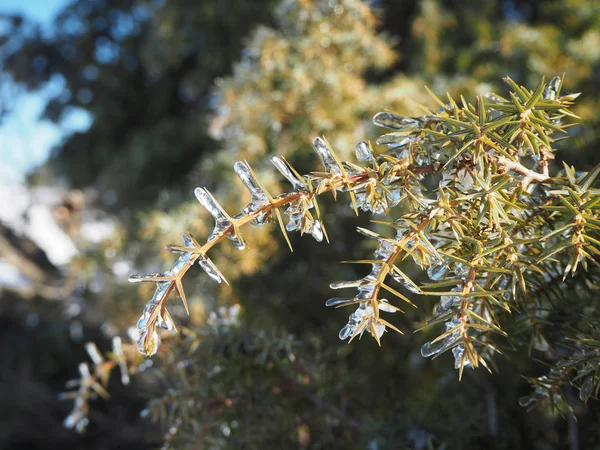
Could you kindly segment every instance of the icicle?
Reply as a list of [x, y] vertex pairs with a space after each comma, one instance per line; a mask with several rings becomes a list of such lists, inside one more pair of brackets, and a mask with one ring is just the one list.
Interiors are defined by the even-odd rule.
[[226, 230], [231, 227], [231, 230], [227, 233], [227, 237], [238, 250], [242, 250], [246, 247], [242, 237], [236, 233], [232, 226], [233, 222], [230, 217], [207, 189], [198, 187], [194, 192], [198, 200], [213, 217], [215, 220], [215, 226], [208, 240], [211, 240], [222, 234]]
[[344, 340], [350, 337], [354, 332], [356, 328], [354, 325], [354, 327], [347, 325], [345, 325], [340, 331], [338, 336], [340, 340]]
[[324, 236], [320, 221], [315, 219], [311, 228], [310, 233], [316, 241], [320, 242], [322, 241]]
[[[461, 364], [464, 353], [465, 350], [463, 345], [459, 343], [459, 345], [453, 348], [452, 351], [455, 361], [455, 366], [454, 364], [455, 369], [459, 369], [461, 368]], [[470, 361], [468, 357], [464, 357], [464, 364], [463, 362], [464, 367], [469, 366], [471, 365]]]
[[331, 298], [326, 301], [325, 305], [328, 307], [332, 307], [340, 305], [348, 304], [353, 302], [356, 300], [353, 298]]
[[292, 185], [295, 191], [302, 191], [307, 190], [307, 185], [305, 181], [298, 178], [292, 171], [289, 165], [286, 161], [279, 157], [276, 156], [271, 158], [271, 162], [278, 170]]
[[[448, 349], [454, 345], [460, 338], [460, 332], [461, 331], [457, 330], [452, 333], [444, 338], [433, 342], [428, 342], [423, 345], [421, 349], [421, 353], [423, 357], [428, 357], [433, 356], [442, 352]], [[449, 331], [452, 329], [457, 327], [460, 323], [460, 319], [455, 318], [445, 324], [445, 332]]]
[[557, 76], [549, 81], [546, 85], [543, 92], [543, 100], [556, 100], [559, 91], [561, 86], [562, 81], [561, 77]]
[[255, 211], [269, 203], [270, 197], [269, 195], [260, 184], [255, 177], [250, 167], [246, 161], [239, 161], [234, 164], [234, 170], [251, 194], [251, 201], [247, 208], [251, 211]]
[[380, 136], [375, 142], [379, 145], [385, 145], [392, 146], [394, 151], [398, 151], [396, 148], [406, 146], [419, 140], [419, 135], [411, 135], [407, 136], [404, 134], [394, 133], [391, 133]]
[[419, 120], [405, 117], [401, 116], [388, 112], [378, 112], [373, 118], [373, 123], [377, 126], [397, 130], [404, 130], [408, 128], [414, 129], [418, 127], [420, 123]]
[[428, 342], [423, 345], [421, 349], [421, 353], [423, 357], [430, 357], [440, 353], [446, 350], [456, 343], [457, 337], [453, 339], [446, 338], [439, 340], [435, 342]]
[[341, 176], [343, 173], [327, 143], [322, 139], [322, 138], [318, 137], [313, 140], [313, 148], [319, 157], [327, 173], [332, 173], [336, 176]]

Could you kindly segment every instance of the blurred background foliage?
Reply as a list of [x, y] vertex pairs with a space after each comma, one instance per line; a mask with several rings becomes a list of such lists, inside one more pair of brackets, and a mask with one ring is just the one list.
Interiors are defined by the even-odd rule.
[[[0, 253], [3, 258], [16, 252], [22, 257], [11, 260], [23, 271], [32, 262], [46, 275], [33, 279], [26, 289], [6, 287], [0, 291], [1, 316], [0, 447], [7, 449], [42, 448], [156, 448], [166, 436], [171, 448], [517, 449], [600, 448], [598, 404], [573, 404], [579, 421], [544, 410], [528, 412], [516, 402], [530, 387], [519, 375], [543, 375], [542, 354], [511, 353], [497, 359], [497, 374], [468, 371], [460, 384], [448, 357], [426, 362], [418, 352], [430, 332], [412, 333], [432, 309], [432, 299], [415, 299], [420, 308], [398, 319], [406, 336], [388, 335], [381, 350], [368, 340], [348, 346], [337, 339], [337, 329], [346, 312], [325, 310], [329, 282], [362, 274], [339, 261], [363, 258], [373, 251], [354, 229], [368, 224], [368, 216], [356, 217], [345, 200], [326, 203], [324, 220], [332, 243], [328, 245], [293, 237], [294, 254], [272, 226], [246, 230], [250, 248], [242, 253], [223, 245], [210, 256], [233, 284], [218, 286], [197, 269], [185, 282], [191, 313], [187, 318], [181, 305], [172, 310], [187, 330], [165, 341], [152, 363], [145, 362], [127, 389], [115, 379], [109, 385], [111, 400], [94, 402], [88, 434], [80, 436], [60, 426], [71, 405], [55, 398], [85, 356], [82, 343], [92, 339], [104, 350], [113, 334], [125, 337], [151, 292], [125, 284], [128, 273], [160, 271], [170, 263], [164, 244], [179, 243], [179, 233], [189, 232], [203, 240], [211, 231], [212, 221], [192, 198], [193, 186], [207, 186], [231, 213], [248, 203], [232, 170], [233, 162], [246, 158], [272, 193], [284, 190], [268, 159], [281, 153], [303, 172], [318, 169], [310, 141], [323, 134], [343, 158], [350, 157], [357, 141], [377, 136], [369, 118], [384, 108], [407, 116], [420, 114], [419, 104], [435, 107], [423, 86], [458, 97], [494, 91], [502, 94], [501, 79], [504, 75], [533, 88], [542, 76], [566, 75], [564, 90], [583, 93], [574, 110], [583, 118], [558, 156], [584, 170], [598, 163], [600, 48], [600, 5], [594, 0], [537, 1], [481, 0], [476, 1], [240, 0], [75, 0], [63, 9], [48, 33], [24, 17], [4, 17], [0, 40], [2, 71], [31, 92], [60, 77], [65, 88], [47, 103], [43, 116], [57, 122], [74, 108], [84, 108], [93, 118], [90, 128], [65, 137], [47, 162], [27, 178], [31, 187], [65, 185], [84, 194], [52, 208], [55, 219], [77, 248], [77, 255], [58, 269], [37, 253], [29, 251], [20, 231], [4, 227]], [[83, 216], [99, 215], [112, 221], [113, 233], [101, 240], [86, 239], [80, 228]], [[222, 320], [237, 303], [242, 309], [234, 321]]]

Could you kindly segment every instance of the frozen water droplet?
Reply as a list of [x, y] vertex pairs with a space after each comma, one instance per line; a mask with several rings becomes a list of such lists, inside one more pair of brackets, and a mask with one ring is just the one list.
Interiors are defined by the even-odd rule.
[[415, 142], [419, 139], [418, 135], [411, 135], [407, 136], [402, 133], [391, 133], [380, 136], [376, 141], [377, 145], [384, 145], [393, 146], [394, 153], [398, 153], [400, 151], [398, 147], [408, 146], [410, 144]]
[[388, 197], [390, 202], [390, 206], [394, 207], [395, 206], [399, 204], [402, 199], [402, 193], [400, 189], [396, 188], [390, 188], [389, 191]]
[[344, 340], [350, 337], [353, 333], [356, 328], [356, 327], [351, 326], [347, 325], [340, 330], [339, 335], [339, 339]]
[[269, 196], [255, 177], [249, 165], [244, 161], [239, 161], [234, 164], [234, 170], [243, 183], [250, 192], [251, 194], [251, 201], [249, 208], [254, 211], [269, 202]]
[[135, 275], [131, 275], [128, 279], [128, 281], [133, 283], [144, 282], [154, 282], [154, 278], [163, 276], [159, 273], [155, 273], [157, 274]]
[[326, 172], [330, 172], [337, 176], [341, 176], [342, 172], [333, 155], [331, 150], [325, 141], [322, 138], [318, 137], [313, 140], [313, 148], [319, 157], [324, 167]]
[[200, 255], [198, 259], [198, 263], [205, 272], [213, 279], [219, 283], [224, 279], [218, 269], [215, 265], [208, 257], [204, 255]]
[[313, 226], [311, 230], [311, 234], [316, 241], [321, 242], [323, 239], [323, 232], [320, 221], [319, 220], [315, 220]]
[[385, 325], [380, 323], [375, 323], [374, 327], [378, 338], [381, 338], [383, 335], [385, 331]]
[[[232, 226], [232, 221], [229, 216], [208, 190], [201, 188], [196, 188], [194, 192], [198, 200], [215, 219], [215, 226], [209, 238], [210, 241], [223, 233]], [[231, 241], [235, 248], [241, 250], [245, 248], [245, 244], [242, 237], [236, 234], [232, 228], [227, 234], [227, 238]]]
[[[461, 365], [461, 363], [464, 353], [464, 347], [462, 344], [453, 348], [452, 351], [455, 361], [455, 366], [454, 364], [455, 369], [460, 369]], [[464, 365], [465, 367], [470, 365], [470, 362], [467, 356], [464, 360]]]
[[453, 270], [454, 274], [459, 277], [461, 278], [466, 277], [470, 269], [470, 267], [469, 266], [458, 263], [459, 264], [456, 264]]
[[367, 142], [363, 141], [360, 141], [356, 146], [355, 150], [356, 156], [359, 161], [370, 161], [373, 159], [373, 155], [372, 150], [370, 146]]
[[357, 280], [353, 281], [342, 281], [330, 283], [330, 288], [333, 289], [341, 289], [360, 286], [359, 285], [361, 284], [362, 280]]
[[389, 258], [394, 250], [396, 249], [396, 245], [393, 242], [382, 240], [379, 241], [379, 246], [375, 252], [375, 258], [381, 260], [385, 260]]
[[428, 342], [423, 345], [421, 349], [421, 353], [423, 357], [428, 357], [433, 356], [440, 353], [449, 348], [458, 341], [458, 335], [452, 334], [446, 338], [439, 340], [435, 342]]
[[431, 280], [436, 281], [437, 281], [443, 278], [446, 273], [448, 272], [449, 268], [444, 262], [440, 262], [440, 263], [430, 266], [427, 270], [427, 274]]
[[351, 303], [354, 299], [348, 298], [331, 298], [326, 301], [325, 305], [328, 307], [332, 307], [345, 304], [347, 303]]
[[401, 116], [388, 112], [378, 112], [373, 118], [373, 123], [377, 126], [397, 130], [403, 130], [409, 128], [413, 129], [419, 127], [419, 122], [418, 120]]
[[396, 309], [392, 307], [389, 303], [387, 299], [380, 299], [379, 306], [379, 310], [382, 311], [390, 313], [395, 313], [396, 311]]
[[406, 278], [395, 270], [392, 270], [390, 273], [391, 277], [402, 286], [410, 292], [418, 294], [419, 293], [420, 293], [419, 289], [412, 284], [408, 278]]
[[556, 100], [558, 92], [560, 89], [562, 81], [561, 77], [556, 76], [549, 81], [546, 85], [544, 89], [543, 95], [543, 99], [548, 100]]
[[301, 226], [302, 216], [301, 214], [295, 214], [297, 215], [290, 216], [288, 223], [286, 225], [286, 230], [292, 232], [290, 231], [295, 231], [300, 229]]
[[297, 176], [293, 173], [289, 166], [287, 162], [281, 158], [275, 156], [270, 159], [272, 163], [278, 170], [292, 185], [295, 190], [307, 190], [307, 185], [303, 180], [299, 180]]
[[158, 327], [166, 330], [171, 331], [174, 329], [174, 325], [172, 320], [169, 314], [166, 309], [163, 309], [159, 314], [157, 320], [157, 325]]

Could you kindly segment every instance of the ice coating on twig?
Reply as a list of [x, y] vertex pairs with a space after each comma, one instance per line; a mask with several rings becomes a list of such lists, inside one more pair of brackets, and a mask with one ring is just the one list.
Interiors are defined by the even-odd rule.
[[408, 128], [414, 129], [418, 128], [420, 124], [419, 120], [405, 117], [393, 113], [387, 112], [378, 112], [373, 118], [373, 123], [378, 126], [391, 129], [398, 130], [404, 130]]
[[[134, 340], [139, 351], [147, 356], [151, 356], [156, 353], [160, 340], [151, 320], [154, 314], [154, 310], [161, 307], [165, 297], [172, 283], [168, 281], [158, 283], [154, 295], [146, 305], [141, 316], [138, 321], [136, 327], [136, 331], [134, 334]], [[156, 326], [168, 329], [173, 322], [166, 318], [163, 311], [158, 312], [156, 322]]]
[[341, 176], [343, 173], [331, 150], [326, 142], [322, 138], [318, 137], [313, 140], [313, 148], [319, 157], [327, 173], [331, 173], [336, 176]]
[[300, 231], [301, 235], [307, 233], [312, 235], [314, 239], [320, 242], [323, 240], [324, 234], [323, 229], [319, 220], [314, 218], [313, 217], [309, 210], [314, 207], [314, 203], [303, 196], [291, 204], [284, 213], [289, 217], [289, 220], [285, 227], [287, 231]]
[[239, 161], [234, 164], [234, 170], [242, 182], [251, 194], [251, 201], [249, 206], [252, 212], [269, 203], [270, 196], [254, 176], [250, 167], [245, 161]]
[[[197, 260], [202, 269], [213, 279], [219, 283], [223, 280], [226, 284], [227, 281], [223, 275], [212, 261], [204, 254], [200, 253]], [[192, 253], [182, 251], [171, 246], [168, 246], [167, 249], [172, 252], [177, 253], [183, 253], [183, 260], [189, 262], [192, 256]], [[196, 249], [197, 246], [193, 239], [187, 236], [183, 235], [182, 236], [185, 248]], [[175, 274], [177, 272], [174, 268], [179, 268], [179, 262], [182, 258], [181, 256], [169, 273]], [[185, 258], [186, 253], [189, 257]]]
[[276, 156], [271, 158], [271, 162], [277, 169], [292, 185], [295, 191], [302, 191], [307, 189], [307, 185], [305, 181], [298, 178], [292, 171], [288, 163], [282, 158]]
[[[251, 199], [250, 202], [242, 212], [234, 217], [234, 219], [259, 211], [267, 205], [269, 205], [271, 198], [268, 192], [264, 189], [256, 178], [247, 162], [243, 161], [239, 161], [234, 164], [234, 170], [242, 182], [249, 191], [251, 195]], [[269, 209], [258, 214], [251, 223], [257, 226], [261, 226], [270, 222], [271, 218], [271, 210]]]
[[445, 326], [446, 332], [453, 330], [450, 334], [443, 338], [428, 342], [423, 345], [421, 349], [421, 353], [423, 357], [431, 357], [443, 352], [455, 345], [460, 339], [460, 332], [459, 327], [460, 323], [460, 319], [454, 318], [446, 323]]
[[401, 332], [379, 317], [380, 312], [394, 313], [399, 309], [390, 304], [386, 299], [377, 299], [378, 291], [384, 284], [385, 274], [383, 270], [388, 264], [397, 248], [394, 242], [384, 238], [369, 230], [359, 228], [359, 233], [378, 240], [379, 246], [375, 252], [375, 260], [371, 263], [372, 271], [360, 280], [335, 282], [330, 284], [331, 289], [341, 289], [355, 287], [359, 289], [356, 296], [352, 298], [330, 298], [325, 305], [337, 307], [358, 304], [356, 311], [349, 316], [349, 320], [339, 332], [339, 338], [343, 340], [362, 335], [366, 329], [379, 342], [388, 325], [399, 332]]
[[233, 221], [230, 217], [207, 189], [198, 187], [194, 192], [197, 199], [213, 217], [215, 220], [215, 226], [208, 240], [214, 239], [228, 230], [226, 236], [238, 250], [243, 250], [245, 247], [245, 243], [242, 237], [237, 233], [233, 225]]

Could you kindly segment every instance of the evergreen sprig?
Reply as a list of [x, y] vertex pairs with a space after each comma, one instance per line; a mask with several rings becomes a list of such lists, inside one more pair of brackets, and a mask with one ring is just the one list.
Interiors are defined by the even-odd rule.
[[[393, 208], [402, 208], [401, 218], [387, 224], [396, 231], [392, 238], [361, 228], [359, 232], [379, 242], [374, 258], [355, 262], [372, 265], [371, 272], [359, 280], [331, 283], [333, 289], [358, 288], [355, 297], [328, 299], [327, 306], [357, 306], [338, 337], [352, 340], [366, 331], [378, 342], [387, 328], [402, 332], [382, 317], [382, 312], [391, 313], [401, 310], [381, 296], [386, 291], [414, 307], [414, 302], [387, 282], [391, 278], [410, 293], [441, 297], [428, 326], [444, 323], [442, 334], [421, 348], [424, 357], [437, 356], [451, 349], [460, 378], [466, 366], [489, 368], [489, 357], [498, 350], [495, 336], [508, 336], [502, 325], [505, 315], [526, 310], [535, 297], [528, 295], [529, 285], [559, 267], [563, 279], [589, 267], [600, 253], [599, 191], [593, 187], [600, 168], [582, 174], [565, 164], [562, 173], [550, 176], [549, 165], [554, 158], [554, 144], [565, 137], [564, 117], [577, 118], [569, 109], [578, 94], [561, 95], [562, 78], [557, 77], [548, 82], [543, 79], [533, 91], [505, 79], [511, 90], [507, 98], [493, 94], [477, 97], [475, 104], [448, 96], [447, 103], [431, 94], [440, 107], [436, 113], [426, 108], [424, 115], [410, 119], [387, 111], [376, 114], [373, 123], [389, 130], [376, 141], [389, 149], [377, 155], [368, 141], [356, 145], [356, 157], [362, 164], [341, 160], [324, 138], [316, 138], [312, 144], [325, 170], [301, 175], [283, 157], [272, 157], [272, 163], [294, 188], [274, 197], [263, 187], [246, 161], [237, 162], [233, 168], [251, 194], [251, 201], [239, 214], [229, 215], [207, 189], [197, 188], [194, 195], [216, 220], [214, 230], [203, 245], [189, 235], [184, 237], [183, 246], [167, 246], [169, 251], [181, 254], [172, 268], [165, 273], [130, 277], [132, 282], [154, 282], [158, 286], [137, 324], [136, 342], [140, 353], [154, 355], [160, 343], [157, 327], [172, 330], [176, 328], [166, 306], [170, 293], [175, 291], [188, 308], [182, 280], [195, 261], [218, 283], [227, 280], [207, 255], [215, 245], [226, 238], [241, 251], [246, 245], [241, 229], [248, 223], [259, 226], [276, 219], [290, 247], [289, 230], [311, 235], [318, 241], [328, 237], [320, 216], [319, 195], [330, 192], [335, 199], [340, 191], [349, 193], [354, 208], [384, 216]], [[400, 269], [400, 262], [408, 259], [427, 272], [431, 281], [419, 286]]]

